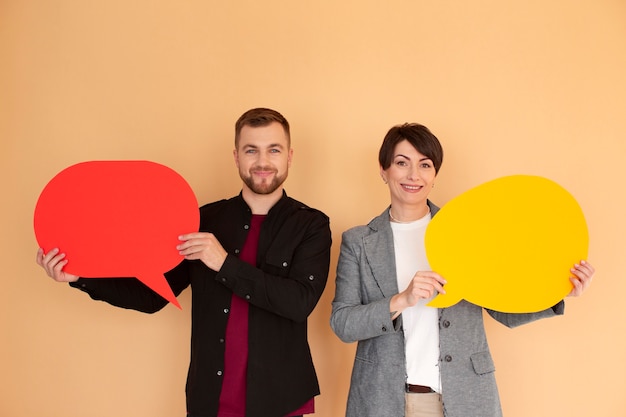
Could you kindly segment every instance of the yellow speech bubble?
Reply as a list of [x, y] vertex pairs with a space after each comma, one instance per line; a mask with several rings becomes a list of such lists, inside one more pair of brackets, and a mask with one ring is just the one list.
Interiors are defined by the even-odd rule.
[[586, 222], [582, 210], [571, 194], [554, 182], [543, 177], [524, 175], [513, 175], [490, 181], [474, 188], [449, 201], [432, 219], [426, 231], [425, 240], [426, 252], [431, 269], [442, 275], [448, 281], [445, 286], [446, 294], [439, 294], [427, 305], [440, 308], [452, 306], [463, 299], [483, 307], [503, 312], [517, 313], [541, 311], [558, 303], [571, 291], [570, 269], [574, 264], [587, 257], [589, 238]]

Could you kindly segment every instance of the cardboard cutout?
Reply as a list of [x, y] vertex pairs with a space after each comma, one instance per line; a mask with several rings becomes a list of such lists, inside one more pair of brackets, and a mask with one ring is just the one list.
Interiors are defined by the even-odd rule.
[[63, 269], [68, 273], [84, 277], [135, 277], [170, 302], [181, 308], [163, 274], [184, 260], [176, 249], [179, 235], [199, 231], [199, 213], [197, 201], [191, 188], [181, 176], [168, 167], [150, 161], [91, 161], [70, 166], [55, 176], [46, 186], [39, 197], [34, 213], [34, 227], [37, 241], [46, 253], [57, 246], [69, 262]]
[[581, 209], [573, 197], [564, 189], [554, 182], [538, 176], [516, 175], [501, 178], [482, 184], [449, 201], [431, 221], [425, 235], [426, 252], [431, 269], [444, 277], [448, 282], [445, 286], [446, 294], [437, 295], [428, 305], [435, 307], [449, 307], [463, 299], [486, 308], [510, 313], [536, 312], [552, 307], [569, 294], [572, 289], [570, 267], [587, 257], [589, 239], [586, 223]]

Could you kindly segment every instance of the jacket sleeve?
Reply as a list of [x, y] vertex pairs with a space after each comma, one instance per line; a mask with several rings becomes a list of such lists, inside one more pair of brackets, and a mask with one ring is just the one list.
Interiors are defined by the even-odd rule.
[[252, 305], [297, 322], [305, 321], [318, 302], [324, 290], [328, 276], [330, 261], [331, 235], [328, 217], [318, 210], [301, 210], [297, 219], [282, 228], [273, 240], [260, 268], [251, 265], [230, 254], [215, 278], [219, 282], [247, 301]]
[[[167, 305], [168, 301], [163, 298], [137, 279], [133, 277], [120, 277], [118, 278], [79, 278], [79, 280], [70, 284], [71, 287], [77, 288], [87, 293], [92, 299], [106, 302], [114, 306], [149, 313], [157, 312]], [[176, 267], [164, 275], [175, 295], [178, 296], [189, 284], [188, 265], [188, 261], [183, 261]]]
[[[350, 231], [343, 233], [339, 259], [337, 267], [335, 296], [332, 305], [332, 310], [330, 322], [331, 327], [337, 336], [343, 341], [348, 343], [394, 333], [401, 328], [401, 317], [394, 321], [391, 320], [390, 307], [391, 297], [385, 297], [378, 287], [375, 287], [374, 279], [366, 281], [362, 275], [362, 265], [363, 267], [361, 240], [356, 233]], [[367, 282], [372, 284], [369, 289]]]
[[564, 314], [564, 301], [560, 301], [559, 303], [552, 307], [545, 310], [533, 313], [504, 313], [486, 309], [489, 315], [502, 324], [510, 328], [512, 328], [526, 324], [540, 319], [553, 317]]

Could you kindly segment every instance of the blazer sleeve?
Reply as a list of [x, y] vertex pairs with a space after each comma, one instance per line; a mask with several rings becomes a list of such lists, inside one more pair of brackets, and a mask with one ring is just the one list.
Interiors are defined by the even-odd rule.
[[533, 313], [504, 313], [486, 309], [489, 315], [502, 324], [510, 328], [517, 327], [541, 319], [553, 317], [564, 314], [564, 301], [560, 301], [558, 304], [548, 309]]
[[390, 311], [391, 297], [385, 297], [375, 281], [363, 256], [362, 240], [357, 231], [351, 230], [343, 234], [339, 258], [337, 267], [335, 296], [333, 301], [330, 322], [331, 327], [337, 336], [344, 342], [353, 342], [394, 333], [401, 328], [401, 319], [392, 322]]

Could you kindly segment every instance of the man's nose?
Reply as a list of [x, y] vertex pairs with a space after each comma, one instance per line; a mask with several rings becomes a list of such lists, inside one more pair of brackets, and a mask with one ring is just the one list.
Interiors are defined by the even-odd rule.
[[258, 155], [258, 164], [262, 166], [266, 164], [269, 159], [269, 155], [265, 152], [259, 152]]

